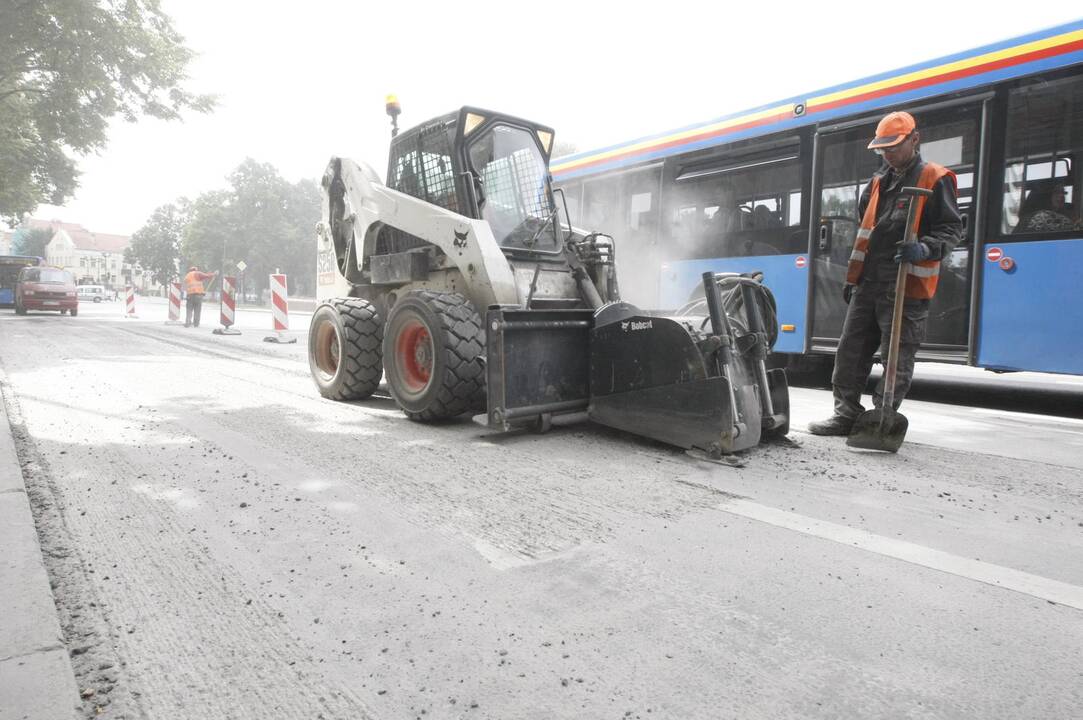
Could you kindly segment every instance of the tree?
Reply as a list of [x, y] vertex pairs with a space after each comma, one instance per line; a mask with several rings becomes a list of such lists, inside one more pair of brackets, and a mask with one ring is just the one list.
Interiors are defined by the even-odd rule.
[[13, 233], [12, 250], [15, 254], [41, 257], [45, 258], [45, 249], [54, 234], [53, 230], [46, 228], [20, 228]]
[[193, 56], [156, 0], [6, 0], [0, 4], [0, 146], [0, 215], [14, 227], [21, 215], [32, 211], [42, 201], [61, 205], [77, 188], [76, 157], [100, 150], [106, 145], [108, 120], [118, 115], [131, 122], [143, 115], [163, 119], [178, 119], [184, 109], [206, 112], [214, 106], [214, 97], [194, 94], [184, 88], [187, 66]]
[[125, 262], [132, 265], [138, 265], [151, 272], [155, 281], [163, 286], [176, 277], [178, 272], [177, 264], [181, 239], [186, 223], [185, 208], [172, 204], [167, 204], [157, 208], [145, 225], [133, 234], [131, 243], [124, 253]]
[[232, 214], [229, 207], [230, 195], [229, 191], [211, 191], [201, 194], [190, 206], [188, 212], [188, 222], [183, 231], [180, 249], [184, 266], [196, 265], [204, 269], [219, 269], [223, 267], [226, 248], [234, 234]]
[[272, 165], [248, 158], [228, 176], [230, 190], [203, 193], [192, 203], [181, 246], [182, 255], [191, 263], [234, 274], [237, 262], [243, 260], [246, 265], [244, 285], [249, 292], [267, 289], [269, 274], [277, 269], [288, 275], [291, 295], [315, 293], [314, 227], [319, 218], [321, 194], [314, 180], [305, 180], [292, 184], [285, 180]]

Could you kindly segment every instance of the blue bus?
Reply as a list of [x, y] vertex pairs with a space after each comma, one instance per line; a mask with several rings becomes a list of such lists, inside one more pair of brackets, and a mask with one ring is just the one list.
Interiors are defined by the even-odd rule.
[[918, 119], [923, 157], [951, 168], [958, 176], [959, 206], [965, 221], [965, 238], [944, 262], [920, 358], [996, 369], [1083, 374], [1083, 226], [1080, 215], [1083, 187], [1083, 22], [1079, 21], [652, 136], [554, 160], [554, 181], [564, 192], [572, 224], [613, 235], [623, 297], [643, 307], [676, 309], [693, 298], [703, 271], [762, 271], [778, 302], [779, 338], [775, 348], [792, 366], [830, 365], [846, 311], [840, 293], [857, 227], [859, 194], [881, 161], [866, 146], [879, 119], [890, 110], [906, 110]]
[[14, 291], [20, 269], [27, 266], [40, 266], [43, 261], [41, 257], [14, 255], [0, 255], [0, 307], [14, 307]]

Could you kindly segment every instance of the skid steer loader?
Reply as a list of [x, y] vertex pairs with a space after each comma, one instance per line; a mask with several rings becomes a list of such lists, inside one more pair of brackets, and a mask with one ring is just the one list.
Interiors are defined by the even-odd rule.
[[767, 370], [764, 362], [776, 337], [773, 296], [756, 275], [704, 274], [703, 297], [673, 313], [649, 312], [620, 301], [612, 237], [571, 227], [562, 193], [552, 189], [548, 166], [555, 133], [549, 127], [469, 106], [397, 134], [397, 104], [388, 106], [394, 127], [386, 185], [369, 166], [334, 156], [324, 172], [322, 218], [317, 227], [318, 304], [309, 332], [309, 365], [320, 394], [341, 401], [367, 399], [384, 377], [393, 399], [409, 419], [429, 422], [484, 410], [486, 425], [501, 432], [523, 424], [546, 430], [553, 415], [583, 411], [597, 423], [717, 457], [756, 446], [763, 439], [788, 433], [788, 388], [783, 369]]

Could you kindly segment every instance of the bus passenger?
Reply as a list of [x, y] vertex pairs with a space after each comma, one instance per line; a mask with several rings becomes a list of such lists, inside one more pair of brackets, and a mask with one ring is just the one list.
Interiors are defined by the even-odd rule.
[[[957, 191], [954, 173], [934, 163], [923, 161], [918, 150], [920, 139], [913, 116], [904, 112], [893, 112], [882, 118], [868, 147], [885, 159], [860, 196], [859, 217], [863, 217], [850, 259], [843, 296], [848, 307], [836, 355], [833, 374], [834, 414], [826, 420], [810, 423], [807, 429], [815, 435], [848, 435], [858, 415], [865, 411], [860, 401], [878, 346], [886, 363], [891, 330], [898, 262], [912, 264], [906, 279], [905, 298], [893, 404], [897, 410], [911, 384], [917, 350], [924, 338], [930, 300], [936, 291], [940, 265], [963, 236], [962, 220], [957, 207]], [[910, 185], [932, 190], [918, 219], [917, 242], [903, 244], [907, 213], [906, 205], [899, 206], [900, 190]], [[873, 406], [881, 406], [884, 381], [882, 377], [873, 394]]]
[[1025, 210], [1014, 233], [1029, 233], [1069, 231], [1080, 227], [1078, 220], [1073, 218], [1073, 211], [1065, 202], [1066, 190], [1063, 184], [1056, 184], [1052, 189], [1048, 196], [1043, 200], [1035, 190], [1029, 195], [1025, 204]]

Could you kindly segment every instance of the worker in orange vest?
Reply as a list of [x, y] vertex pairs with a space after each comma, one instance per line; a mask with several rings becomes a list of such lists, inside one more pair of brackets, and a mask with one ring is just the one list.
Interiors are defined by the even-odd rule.
[[184, 279], [186, 294], [186, 316], [185, 327], [195, 326], [199, 328], [202, 301], [205, 293], [204, 281], [213, 279], [218, 273], [203, 273], [195, 266], [191, 266]]
[[[935, 295], [941, 263], [963, 237], [963, 223], [957, 207], [957, 187], [955, 173], [935, 163], [923, 161], [919, 152], [920, 137], [914, 118], [907, 112], [891, 112], [882, 119], [868, 147], [884, 159], [862, 194], [857, 212], [861, 222], [850, 258], [842, 296], [848, 307], [836, 355], [833, 374], [834, 414], [828, 419], [808, 424], [809, 432], [819, 435], [849, 435], [856, 417], [865, 410], [860, 401], [878, 346], [883, 359], [888, 356], [898, 264], [908, 262], [894, 401], [897, 410], [911, 384], [917, 351], [924, 338], [930, 300]], [[933, 191], [931, 197], [918, 199], [918, 242], [903, 243], [908, 210], [907, 202], [901, 202], [900, 189], [910, 186]], [[873, 405], [880, 408], [884, 382], [882, 378], [873, 393]]]

